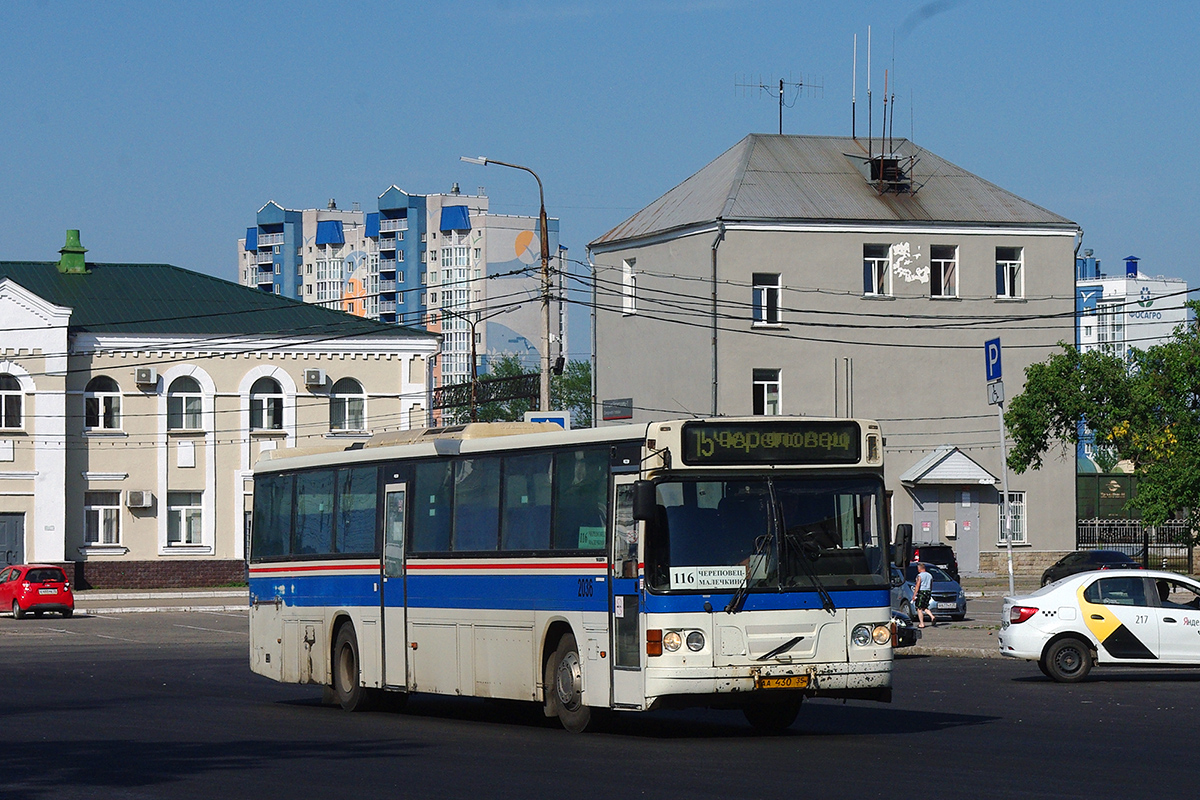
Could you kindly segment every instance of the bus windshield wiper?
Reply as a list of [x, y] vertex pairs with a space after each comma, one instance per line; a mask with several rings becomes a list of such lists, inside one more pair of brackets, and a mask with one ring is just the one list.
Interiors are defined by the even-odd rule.
[[758, 661], [764, 661], [778, 656], [786, 652], [804, 639], [804, 636], [797, 636], [756, 659]]
[[[780, 540], [785, 549], [785, 553], [790, 555], [791, 548], [795, 548], [796, 554], [795, 560], [801, 565], [802, 570], [814, 585], [822, 601], [822, 608], [832, 614], [836, 611], [836, 606], [831, 596], [820, 580], [810, 560], [809, 552], [802, 543], [798, 544], [793, 543], [796, 535], [787, 531]], [[813, 557], [819, 557], [819, 548]], [[781, 562], [783, 559], [783, 554], [781, 554]]]
[[726, 613], [734, 614], [740, 611], [748, 593], [751, 573], [756, 564], [760, 563], [767, 546], [774, 538], [773, 533], [768, 533], [758, 537], [754, 551], [747, 561], [746, 574], [742, 582], [725, 608]]

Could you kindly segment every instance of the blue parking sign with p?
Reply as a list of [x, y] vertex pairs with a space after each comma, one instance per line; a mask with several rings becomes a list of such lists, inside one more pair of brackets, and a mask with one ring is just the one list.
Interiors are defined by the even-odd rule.
[[999, 337], [985, 342], [985, 352], [986, 378], [987, 382], [991, 382], [1000, 380], [1002, 376], [1001, 361], [1001, 341]]

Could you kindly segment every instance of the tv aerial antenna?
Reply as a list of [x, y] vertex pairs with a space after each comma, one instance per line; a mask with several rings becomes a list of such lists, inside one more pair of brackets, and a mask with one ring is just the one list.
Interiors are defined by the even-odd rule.
[[783, 111], [785, 107], [793, 108], [798, 98], [807, 92], [810, 97], [823, 96], [823, 82], [818, 82], [811, 80], [806, 81], [802, 76], [798, 79], [792, 80], [780, 78], [777, 85], [765, 83], [761, 77], [755, 80], [740, 76], [735, 83], [735, 88], [742, 90], [743, 96], [747, 96], [749, 92], [756, 91], [760, 97], [766, 94], [776, 98], [778, 103], [779, 123], [779, 135], [783, 133]]

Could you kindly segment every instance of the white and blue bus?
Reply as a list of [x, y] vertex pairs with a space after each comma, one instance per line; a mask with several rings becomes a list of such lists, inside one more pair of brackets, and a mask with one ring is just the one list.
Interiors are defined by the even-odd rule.
[[387, 691], [533, 700], [573, 732], [587, 728], [595, 709], [640, 710], [695, 705], [741, 709], [756, 728], [778, 730], [794, 722], [804, 696], [890, 701], [893, 662], [881, 431], [868, 420], [757, 417], [686, 420], [572, 431], [545, 424], [479, 424], [378, 437], [358, 449], [267, 458], [256, 465], [250, 560], [250, 663], [253, 671], [279, 681], [322, 685], [348, 711], [369, 707]]

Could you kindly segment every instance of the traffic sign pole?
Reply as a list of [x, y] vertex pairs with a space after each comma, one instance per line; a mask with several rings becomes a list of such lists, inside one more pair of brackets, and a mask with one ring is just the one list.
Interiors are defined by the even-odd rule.
[[1002, 475], [1002, 494], [1000, 507], [1004, 520], [1010, 597], [1015, 594], [1015, 585], [1012, 546], [1012, 524], [1009, 497], [1003, 410], [1004, 396], [1002, 377], [1001, 338], [985, 341], [985, 373], [988, 386], [988, 403], [996, 405], [998, 410]]

